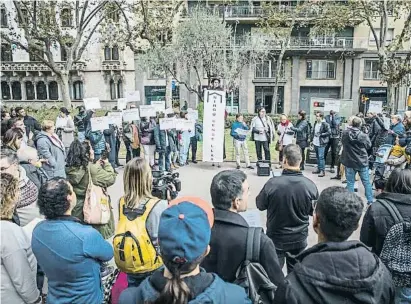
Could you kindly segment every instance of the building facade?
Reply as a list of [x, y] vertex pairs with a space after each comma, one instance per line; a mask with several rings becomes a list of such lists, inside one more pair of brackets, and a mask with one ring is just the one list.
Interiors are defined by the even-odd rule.
[[[117, 104], [117, 99], [123, 97], [126, 91], [134, 91], [135, 83], [134, 55], [132, 51], [111, 38], [112, 33], [120, 19], [118, 15], [110, 15], [97, 29], [84, 52], [81, 61], [75, 63], [69, 77], [70, 96], [74, 107], [83, 103], [83, 98], [96, 97], [100, 99], [103, 108], [110, 108]], [[6, 43], [3, 39], [1, 43], [1, 95], [3, 104], [29, 106], [33, 107], [50, 106], [57, 102], [62, 100], [62, 91], [56, 76], [47, 65], [34, 56], [15, 45]], [[22, 30], [17, 19], [12, 1], [4, 1], [1, 5], [1, 31], [16, 31], [20, 34]], [[72, 2], [67, 2], [68, 4], [63, 11], [57, 12], [57, 19], [62, 29], [70, 31], [75, 13]], [[61, 68], [67, 59], [67, 55], [57, 43], [52, 50], [53, 58]]]
[[[387, 104], [387, 85], [381, 82], [378, 70], [378, 59], [375, 41], [368, 26], [360, 25], [353, 28], [348, 28], [334, 35], [313, 37], [309, 35], [310, 28], [306, 27], [293, 31], [290, 43], [283, 59], [283, 69], [279, 83], [277, 103], [273, 100], [276, 72], [276, 58], [274, 57], [244, 68], [239, 89], [234, 92], [227, 94], [227, 106], [233, 106], [232, 112], [254, 113], [260, 105], [266, 106], [267, 112], [295, 114], [301, 109], [309, 112], [310, 97], [349, 99], [353, 100], [353, 113], [366, 110], [367, 104], [370, 100], [380, 100]], [[242, 32], [251, 34], [258, 33], [257, 23], [264, 10], [260, 1], [241, 1], [236, 4], [222, 4], [224, 1], [187, 1], [188, 12], [192, 6], [200, 4], [224, 16], [227, 23], [235, 25], [237, 34]], [[144, 92], [145, 102], [149, 103], [154, 89], [158, 92], [157, 98], [165, 99], [165, 79], [145, 73], [138, 72], [136, 79], [136, 88]], [[173, 96], [188, 102], [189, 106], [194, 107], [198, 104], [198, 97], [194, 94], [190, 93], [182, 86], [173, 90]], [[400, 111], [406, 109], [410, 88], [404, 85], [395, 91], [395, 97]], [[404, 20], [389, 19], [390, 25], [388, 32], [388, 42], [395, 37], [404, 26]], [[293, 10], [293, 1], [281, 1], [282, 9]], [[408, 41], [404, 46], [404, 52], [399, 52], [398, 56], [405, 56], [411, 49], [411, 45]], [[319, 12], [313, 10], [308, 17], [314, 18], [318, 16]], [[202, 86], [206, 87], [208, 81], [205, 77]]]

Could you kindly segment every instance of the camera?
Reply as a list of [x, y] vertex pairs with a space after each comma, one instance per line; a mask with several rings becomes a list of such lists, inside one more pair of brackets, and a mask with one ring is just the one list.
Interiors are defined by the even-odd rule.
[[170, 172], [163, 173], [162, 171], [152, 171], [153, 179], [152, 195], [155, 197], [166, 200], [167, 199], [175, 199], [181, 190], [181, 182], [179, 178], [179, 173], [177, 172], [172, 173]]

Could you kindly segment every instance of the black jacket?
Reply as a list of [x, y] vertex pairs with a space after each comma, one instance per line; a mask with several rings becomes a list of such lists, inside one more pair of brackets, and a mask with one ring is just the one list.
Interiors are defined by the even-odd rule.
[[332, 117], [331, 115], [327, 115], [325, 118], [326, 122], [330, 125], [331, 133], [330, 137], [333, 138], [339, 138], [340, 136], [340, 130], [341, 118], [336, 114]]
[[318, 244], [296, 256], [299, 262], [295, 266], [293, 272], [287, 276], [284, 283], [277, 289], [274, 301], [275, 304], [327, 304], [394, 304], [394, 289], [390, 273], [378, 257], [369, 251], [364, 244], [358, 241], [337, 242], [331, 242]]
[[80, 113], [74, 117], [74, 123], [77, 128], [78, 132], [85, 132], [86, 130], [85, 122], [86, 114], [85, 112], [82, 112]]
[[389, 230], [394, 225], [394, 221], [386, 208], [378, 201], [383, 200], [393, 202], [405, 220], [411, 221], [411, 194], [387, 193], [385, 192], [378, 195], [377, 200], [368, 209], [364, 217], [361, 229], [360, 240], [368, 246], [378, 255], [380, 255], [385, 238]]
[[[320, 129], [320, 139], [319, 137], [321, 147], [325, 146], [329, 143], [331, 134], [331, 130], [330, 126], [327, 122], [323, 121]], [[311, 141], [312, 143], [315, 136], [315, 129], [318, 122], [316, 121], [311, 131]]]
[[[201, 265], [208, 272], [213, 272], [220, 276], [223, 280], [231, 283], [235, 281], [236, 277], [236, 272], [241, 264], [243, 263], [246, 257], [246, 247], [247, 235], [249, 226], [243, 217], [236, 213], [229, 211], [214, 209], [215, 219], [214, 225], [212, 229], [210, 245], [211, 250], [204, 260]], [[261, 239], [260, 264], [263, 266], [271, 281], [277, 286], [284, 280], [284, 276], [279, 264], [274, 244], [265, 234], [262, 234]]]
[[47, 174], [42, 168], [38, 168], [28, 162], [22, 161], [18, 164], [21, 166], [25, 169], [28, 178], [35, 184], [37, 188], [40, 188], [42, 184], [44, 184], [49, 178]]
[[296, 141], [301, 147], [300, 143], [302, 143], [303, 146], [304, 144], [304, 149], [307, 145], [307, 141], [309, 140], [309, 125], [307, 121], [305, 120], [298, 120], [296, 125], [297, 126], [289, 128], [293, 131], [296, 132]]
[[33, 131], [33, 139], [41, 130], [41, 126], [36, 119], [30, 116], [26, 115], [24, 118], [24, 123], [26, 130], [26, 134], [29, 139], [30, 130], [32, 133]]
[[371, 143], [368, 135], [356, 128], [349, 128], [342, 133], [342, 140], [343, 150], [341, 158], [341, 163], [346, 167], [358, 170], [368, 166], [369, 163], [368, 158], [368, 151], [371, 147]]
[[287, 250], [302, 248], [307, 247], [307, 241], [309, 221], [309, 216], [313, 214], [313, 209], [312, 202], [318, 198], [318, 190], [315, 184], [309, 179], [303, 176], [301, 172], [297, 171], [283, 170], [282, 176], [272, 178], [266, 183], [256, 199], [257, 208], [262, 211], [267, 209], [267, 235], [271, 238], [278, 249]]
[[384, 123], [381, 118], [377, 117], [374, 117], [371, 119], [369, 131], [368, 135], [372, 144], [374, 145], [378, 136], [383, 128], [384, 128]]

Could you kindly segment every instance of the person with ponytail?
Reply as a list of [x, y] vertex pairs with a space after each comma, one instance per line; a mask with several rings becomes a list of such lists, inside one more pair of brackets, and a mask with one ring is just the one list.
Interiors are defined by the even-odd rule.
[[211, 235], [211, 228], [214, 222], [213, 211], [208, 203], [196, 197], [182, 197], [171, 202], [169, 207], [161, 215], [158, 234], [158, 240], [160, 248], [160, 253], [165, 267], [158, 270], [142, 282], [140, 286], [126, 289], [120, 296], [119, 304], [134, 304], [138, 303], [155, 304], [189, 304], [212, 303], [239, 304], [251, 304], [243, 288], [239, 286], [225, 282], [216, 274], [208, 273], [199, 266], [210, 250], [209, 244]]

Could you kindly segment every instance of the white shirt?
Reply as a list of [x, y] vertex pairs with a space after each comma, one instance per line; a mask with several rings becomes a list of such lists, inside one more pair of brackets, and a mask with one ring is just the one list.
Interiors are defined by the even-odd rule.
[[322, 122], [317, 122], [315, 126], [314, 134], [313, 143], [315, 146], [321, 146], [320, 143], [320, 132], [322, 124]]
[[263, 133], [262, 134], [256, 133], [254, 133], [254, 140], [257, 141], [267, 141], [266, 131], [267, 133], [268, 131], [268, 124], [266, 116], [262, 117], [261, 119], [257, 117], [255, 121], [255, 127], [257, 131], [263, 131]]
[[280, 124], [278, 126], [278, 131], [281, 132], [280, 139], [281, 140], [282, 138], [282, 145], [285, 146], [292, 144], [294, 136], [295, 135], [289, 135], [284, 133], [291, 131], [291, 129], [289, 128], [293, 127], [292, 123], [290, 121], [287, 127], [285, 127]]

